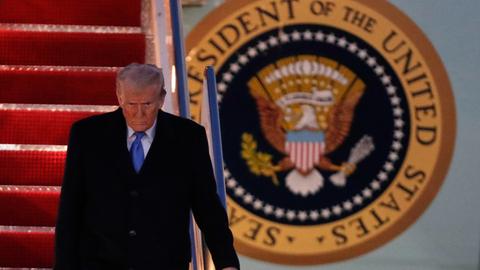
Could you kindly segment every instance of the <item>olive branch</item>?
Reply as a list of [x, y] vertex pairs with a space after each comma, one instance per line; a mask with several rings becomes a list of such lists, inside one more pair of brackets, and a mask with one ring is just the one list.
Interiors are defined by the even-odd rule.
[[242, 138], [241, 149], [242, 147], [241, 156], [246, 162], [251, 172], [256, 175], [261, 176], [271, 177], [274, 184], [278, 186], [279, 182], [277, 177], [276, 172], [281, 170], [280, 166], [272, 164], [272, 155], [262, 152], [257, 151], [257, 143], [254, 139], [252, 135], [248, 133], [243, 133]]

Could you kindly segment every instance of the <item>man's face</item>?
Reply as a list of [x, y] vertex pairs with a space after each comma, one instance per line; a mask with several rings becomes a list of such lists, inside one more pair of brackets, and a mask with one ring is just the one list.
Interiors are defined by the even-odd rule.
[[159, 110], [163, 105], [164, 101], [164, 95], [161, 95], [157, 85], [148, 86], [142, 89], [138, 89], [127, 82], [122, 82], [119, 87], [121, 88], [117, 90], [117, 97], [127, 123], [134, 131], [138, 132], [145, 131], [153, 125]]

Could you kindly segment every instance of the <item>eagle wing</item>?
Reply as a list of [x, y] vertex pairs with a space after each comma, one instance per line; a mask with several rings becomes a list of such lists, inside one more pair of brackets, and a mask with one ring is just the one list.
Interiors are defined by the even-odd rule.
[[337, 149], [344, 141], [347, 135], [349, 134], [353, 119], [354, 114], [354, 110], [364, 92], [363, 88], [362, 90], [358, 91], [351, 91], [341, 100], [335, 104], [331, 111], [330, 116], [328, 120], [328, 127], [326, 131], [325, 138], [325, 154], [330, 153]]
[[260, 122], [262, 131], [265, 137], [274, 148], [280, 152], [285, 153], [285, 133], [282, 128], [283, 114], [282, 110], [278, 106], [271, 102], [260, 96], [255, 96], [256, 103], [260, 118]]

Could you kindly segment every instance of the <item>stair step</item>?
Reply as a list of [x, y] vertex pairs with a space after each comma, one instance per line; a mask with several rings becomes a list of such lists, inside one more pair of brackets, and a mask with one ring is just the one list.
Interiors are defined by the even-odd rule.
[[2, 66], [0, 72], [0, 103], [63, 104], [98, 105], [116, 105], [117, 101], [115, 93], [115, 88], [116, 68], [92, 68], [74, 67], [10, 66]]
[[[9, 104], [0, 105], [0, 131], [0, 144], [21, 144], [62, 145], [68, 144], [68, 136], [72, 123], [80, 119], [100, 113], [99, 111], [74, 111], [75, 106], [58, 106], [48, 105], [44, 108], [40, 106], [27, 105], [25, 106], [18, 104], [15, 105]], [[77, 106], [81, 109], [90, 107], [94, 108], [97, 106]], [[112, 111], [115, 107], [109, 106], [105, 108], [113, 108], [106, 111]]]
[[55, 226], [60, 191], [60, 187], [27, 187], [5, 186], [0, 186], [0, 205], [11, 207], [0, 207], [0, 225], [15, 226], [47, 226], [51, 227]]
[[50, 231], [34, 231], [30, 232], [26, 231], [0, 231], [0, 267], [10, 267], [33, 268], [50, 268], [53, 266], [54, 236], [54, 232]]
[[44, 0], [40, 1], [36, 0], [2, 0], [0, 3], [0, 22], [13, 23], [55, 24], [101, 25], [132, 26], [140, 26], [141, 22], [141, 0], [84, 0], [80, 1], [74, 0]]
[[61, 185], [63, 176], [66, 153], [66, 147], [50, 146], [26, 146], [16, 145], [6, 149], [5, 145], [0, 145], [0, 185], [33, 185], [56, 186]]
[[66, 66], [111, 66], [115, 67], [124, 66], [132, 62], [136, 62], [143, 63], [145, 58], [145, 38], [143, 34], [83, 33], [51, 32], [40, 32], [20, 31], [0, 30], [0, 64], [7, 65], [43, 65]]

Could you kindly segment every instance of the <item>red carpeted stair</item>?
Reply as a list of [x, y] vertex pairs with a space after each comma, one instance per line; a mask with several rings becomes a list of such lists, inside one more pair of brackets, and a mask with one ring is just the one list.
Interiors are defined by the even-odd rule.
[[[57, 186], [61, 185], [65, 160], [65, 151], [66, 147], [56, 147], [57, 149], [49, 149], [48, 146], [39, 146], [37, 150], [34, 146], [23, 145], [15, 147], [16, 148], [22, 147], [27, 149], [16, 149], [0, 150], [0, 185], [17, 185], [40, 186]], [[7, 206], [1, 205], [2, 208]]]
[[54, 248], [53, 234], [54, 235], [53, 230], [45, 230], [43, 228], [33, 231], [26, 231], [13, 228], [6, 228], [0, 232], [0, 253], [1, 255], [0, 260], [4, 266], [16, 266], [21, 265], [21, 269], [30, 268], [46, 268], [52, 265], [52, 252], [48, 252]]
[[115, 88], [115, 78], [118, 68], [132, 62], [145, 62], [146, 41], [141, 26], [141, 0], [40, 0], [1, 0], [0, 5], [0, 268], [51, 268], [53, 263], [54, 229], [64, 165], [69, 128], [74, 121], [92, 115], [114, 110], [116, 105]]
[[129, 63], [134, 62], [143, 62], [145, 53], [144, 35], [140, 34], [116, 34], [108, 33], [104, 34], [92, 33], [39, 32], [0, 30], [0, 63], [7, 65], [46, 65], [69, 66], [124, 66]]
[[31, 67], [11, 67], [7, 69], [0, 68], [0, 103], [5, 103], [52, 104], [111, 105], [115, 105], [117, 102], [115, 94], [115, 83], [116, 69], [108, 68], [70, 68], [67, 70], [49, 70], [49, 68], [35, 66]]
[[4, 110], [0, 109], [0, 138], [0, 144], [29, 144], [52, 145], [64, 145], [68, 143], [68, 135], [69, 129], [72, 123], [81, 119], [98, 113], [99, 112], [79, 111], [56, 111], [57, 106], [53, 106], [52, 110], [26, 108], [11, 110]]
[[59, 188], [53, 187], [44, 188], [40, 187], [34, 187], [24, 188], [3, 186], [5, 187], [0, 188], [0, 205], [11, 205], [15, 207], [0, 207], [0, 223], [4, 225], [17, 226], [46, 226], [51, 227], [55, 226], [56, 215], [58, 204]]
[[131, 0], [54, 0], [2, 0], [0, 3], [0, 22], [7, 23], [34, 24], [52, 24], [75, 25], [92, 25], [115, 26], [140, 26], [141, 5], [139, 1]]

